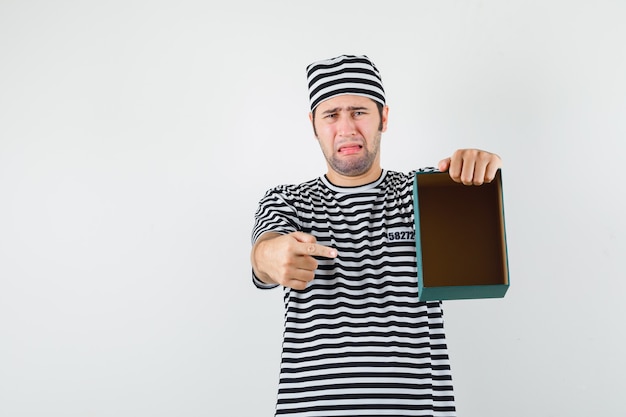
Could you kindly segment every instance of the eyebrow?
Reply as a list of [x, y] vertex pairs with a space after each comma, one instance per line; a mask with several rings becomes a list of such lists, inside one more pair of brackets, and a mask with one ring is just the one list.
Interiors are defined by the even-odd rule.
[[[345, 108], [345, 110], [350, 111], [368, 110], [368, 107], [364, 106], [349, 106]], [[342, 107], [338, 107], [330, 109], [329, 109], [321, 113], [324, 114], [329, 114], [336, 113], [342, 110]]]

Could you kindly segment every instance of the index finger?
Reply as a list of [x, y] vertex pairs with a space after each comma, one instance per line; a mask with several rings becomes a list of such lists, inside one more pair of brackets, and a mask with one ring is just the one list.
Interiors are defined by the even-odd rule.
[[319, 244], [315, 243], [301, 243], [302, 250], [302, 254], [313, 256], [319, 256], [329, 258], [333, 258], [337, 257], [337, 250], [333, 248]]

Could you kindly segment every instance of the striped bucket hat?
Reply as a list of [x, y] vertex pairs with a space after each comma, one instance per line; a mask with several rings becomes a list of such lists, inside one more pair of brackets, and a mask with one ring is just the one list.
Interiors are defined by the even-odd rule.
[[368, 97], [375, 101], [385, 105], [385, 95], [380, 74], [373, 62], [366, 55], [341, 55], [333, 58], [314, 62], [306, 67], [311, 112], [322, 102], [336, 96], [348, 94]]

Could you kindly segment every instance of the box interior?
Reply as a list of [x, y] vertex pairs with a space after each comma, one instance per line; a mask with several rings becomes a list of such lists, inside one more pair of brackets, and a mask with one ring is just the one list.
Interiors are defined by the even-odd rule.
[[422, 259], [422, 278], [425, 287], [453, 286], [492, 285], [508, 284], [508, 275], [502, 199], [502, 187], [500, 169], [491, 183], [475, 186], [467, 186], [454, 182], [447, 173], [417, 175]]

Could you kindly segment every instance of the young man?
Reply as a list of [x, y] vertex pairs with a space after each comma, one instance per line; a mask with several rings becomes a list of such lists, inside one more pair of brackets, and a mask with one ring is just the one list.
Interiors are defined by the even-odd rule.
[[[380, 140], [387, 127], [388, 113], [382, 81], [377, 68], [367, 56], [343, 55], [310, 64], [307, 68], [311, 110], [309, 117], [328, 167], [326, 175], [298, 185], [281, 185], [268, 191], [259, 203], [252, 235], [251, 259], [254, 284], [260, 288], [283, 287], [285, 307], [284, 337], [276, 411], [276, 415], [303, 416], [455, 416], [452, 381], [444, 331], [441, 302], [418, 302], [413, 210], [413, 173], [401, 173], [383, 169], [380, 164]], [[501, 164], [499, 156], [482, 150], [464, 149], [439, 162], [439, 170], [448, 172], [455, 181], [477, 186], [492, 180]], [[408, 237], [404, 240], [387, 238], [391, 235]]]

